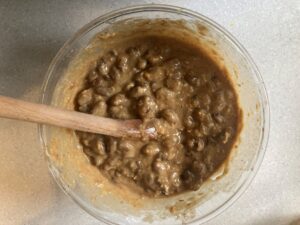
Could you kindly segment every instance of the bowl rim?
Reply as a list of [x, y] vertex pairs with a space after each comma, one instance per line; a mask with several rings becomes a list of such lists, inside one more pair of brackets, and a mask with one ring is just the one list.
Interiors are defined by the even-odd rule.
[[[174, 13], [200, 20], [215, 28], [218, 32], [223, 33], [225, 38], [237, 49], [246, 60], [256, 77], [256, 83], [260, 97], [262, 112], [262, 123], [260, 139], [257, 153], [251, 164], [251, 170], [244, 180], [230, 197], [216, 208], [203, 216], [202, 218], [196, 218], [191, 221], [191, 224], [196, 222], [201, 224], [210, 220], [223, 212], [230, 207], [233, 203], [237, 201], [242, 194], [247, 190], [261, 165], [267, 148], [270, 126], [270, 110], [268, 97], [264, 82], [257, 66], [248, 52], [236, 38], [232, 35], [223, 27], [214, 21], [200, 13], [187, 9], [182, 7], [164, 4], [139, 4], [141, 5], [130, 6], [111, 11], [94, 19], [82, 27], [66, 41], [57, 53], [51, 62], [45, 76], [41, 89], [40, 103], [45, 104], [48, 84], [51, 79], [55, 65], [59, 62], [66, 49], [81, 37], [97, 26], [109, 20], [122, 16], [134, 13], [152, 11]], [[78, 197], [57, 176], [47, 156], [47, 160], [49, 169], [56, 182], [65, 193], [68, 196], [87, 212], [96, 218], [108, 224], [115, 224], [105, 219], [101, 218], [86, 206], [84, 201]], [[45, 125], [38, 124], [38, 134], [43, 150], [47, 153], [47, 148], [45, 132]]]

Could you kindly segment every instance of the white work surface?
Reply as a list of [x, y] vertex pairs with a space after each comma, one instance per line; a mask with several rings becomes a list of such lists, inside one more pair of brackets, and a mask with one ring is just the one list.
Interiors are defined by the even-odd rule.
[[[65, 41], [82, 26], [91, 20], [114, 9], [130, 5], [145, 3], [161, 3], [177, 5], [191, 9], [207, 16], [223, 26], [237, 38], [249, 52], [258, 66], [265, 82], [270, 101], [271, 117], [270, 137], [266, 155], [257, 175], [251, 185], [238, 201], [220, 215], [206, 224], [211, 225], [300, 225], [300, 0], [250, 0], [164, 1], [112, 1], [108, 0], [98, 1], [1, 1], [0, 3], [0, 94], [37, 102], [40, 94], [40, 88], [50, 61]], [[36, 125], [22, 122], [0, 119], [0, 225], [95, 225], [100, 223], [80, 208], [58, 188], [48, 171], [38, 138]]]

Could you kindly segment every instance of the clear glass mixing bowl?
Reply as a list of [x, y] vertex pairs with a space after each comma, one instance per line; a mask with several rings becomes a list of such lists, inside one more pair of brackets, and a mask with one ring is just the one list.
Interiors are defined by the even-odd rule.
[[[50, 170], [59, 186], [84, 209], [98, 219], [108, 224], [147, 224], [152, 222], [156, 224], [171, 224], [194, 223], [201, 224], [219, 214], [236, 201], [249, 185], [261, 164], [266, 148], [269, 130], [269, 107], [266, 93], [262, 79], [256, 66], [247, 52], [236, 39], [223, 28], [208, 18], [195, 12], [178, 7], [163, 5], [142, 5], [126, 8], [112, 12], [97, 18], [83, 27], [71, 38], [65, 43], [51, 63], [45, 79], [41, 101], [45, 104], [63, 107], [63, 92], [54, 97], [54, 93], [59, 89], [58, 85], [69, 65], [81, 49], [85, 48], [93, 36], [113, 24], [123, 20], [137, 18], [150, 19], [163, 18], [171, 20], [183, 20], [192, 30], [195, 23], [200, 24], [207, 29], [208, 33], [202, 40], [209, 45], [213, 42], [218, 54], [224, 58], [224, 62], [228, 70], [239, 96], [240, 105], [243, 111], [243, 126], [237, 146], [231, 157], [227, 173], [219, 179], [212, 179], [204, 184], [198, 191], [186, 193], [182, 195], [154, 201], [143, 209], [137, 209], [112, 195], [100, 195], [103, 187], [95, 181], [88, 183], [85, 179], [85, 174], [78, 172], [69, 156], [68, 149], [75, 149], [79, 146], [69, 140], [75, 140], [74, 132], [59, 128], [41, 125], [39, 128], [39, 132]], [[175, 214], [169, 210], [171, 204], [177, 204], [179, 210]], [[79, 151], [75, 150], [69, 154], [76, 155]]]

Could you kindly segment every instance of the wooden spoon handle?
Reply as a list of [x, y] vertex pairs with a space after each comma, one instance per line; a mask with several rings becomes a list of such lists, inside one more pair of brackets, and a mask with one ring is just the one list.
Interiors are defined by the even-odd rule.
[[83, 131], [119, 137], [129, 136], [134, 137], [140, 137], [141, 135], [140, 130], [141, 120], [119, 120], [101, 117], [83, 113], [67, 110], [65, 110], [41, 104], [37, 104], [2, 96], [0, 96], [0, 117], [8, 118], [51, 125]]

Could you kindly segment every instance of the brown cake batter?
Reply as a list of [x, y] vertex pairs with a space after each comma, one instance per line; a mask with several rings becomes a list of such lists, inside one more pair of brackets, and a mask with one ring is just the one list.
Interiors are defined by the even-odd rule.
[[174, 195], [189, 190], [195, 190], [221, 166], [227, 159], [238, 134], [240, 116], [237, 97], [226, 72], [220, 69], [217, 64], [200, 49], [193, 45], [173, 38], [156, 35], [148, 35], [134, 38], [121, 44], [112, 45], [109, 50], [100, 54], [96, 66], [87, 72], [84, 87], [77, 95], [75, 102], [75, 110], [109, 118], [128, 119], [139, 118], [155, 127], [159, 135], [156, 140], [143, 140], [109, 137], [96, 134], [77, 132], [85, 154], [89, 157], [91, 163], [95, 166], [110, 180], [116, 184], [122, 183], [134, 190], [152, 197], [158, 197]]

